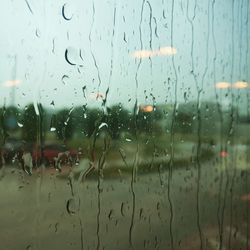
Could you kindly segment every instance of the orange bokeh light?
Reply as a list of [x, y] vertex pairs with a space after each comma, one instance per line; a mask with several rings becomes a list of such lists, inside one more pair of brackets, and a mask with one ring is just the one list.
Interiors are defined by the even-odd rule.
[[146, 106], [141, 106], [141, 108], [140, 109], [144, 112], [152, 112], [154, 108], [153, 107], [152, 105], [148, 105]]
[[5, 82], [2, 84], [6, 87], [12, 87], [20, 85], [21, 81], [22, 80], [9, 80]]
[[131, 55], [135, 58], [140, 58], [142, 59], [157, 56], [168, 56], [175, 55], [177, 52], [176, 48], [167, 46], [168, 47], [160, 47], [159, 49], [155, 50], [140, 50], [136, 51]]
[[220, 154], [221, 157], [224, 158], [228, 156], [228, 152], [224, 151], [221, 151]]
[[250, 202], [250, 193], [248, 194], [242, 195], [241, 198], [242, 201]]
[[216, 88], [221, 89], [226, 89], [231, 87], [231, 84], [227, 82], [220, 82], [216, 83]]
[[245, 81], [239, 81], [233, 84], [233, 88], [241, 89], [248, 88], [248, 83]]
[[164, 47], [160, 48], [157, 52], [157, 55], [164, 55], [162, 56], [167, 55], [175, 55], [177, 52], [176, 48], [170, 47]]

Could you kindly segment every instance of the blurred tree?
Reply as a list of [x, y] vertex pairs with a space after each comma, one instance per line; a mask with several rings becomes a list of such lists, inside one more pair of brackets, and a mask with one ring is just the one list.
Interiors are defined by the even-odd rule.
[[33, 143], [36, 141], [39, 135], [39, 118], [36, 114], [33, 104], [29, 104], [25, 109], [23, 115], [23, 121], [22, 136], [25, 141]]
[[84, 121], [85, 111], [86, 113], [86, 107], [84, 106], [79, 106], [75, 108], [71, 114], [71, 118], [70, 118], [73, 124], [74, 133], [77, 133], [79, 135], [83, 133], [84, 131], [83, 125]]
[[162, 120], [163, 116], [163, 112], [159, 109], [157, 107], [149, 106], [152, 109], [147, 109], [141, 108], [138, 113], [136, 117], [137, 121], [136, 123], [137, 129], [139, 133], [147, 133], [145, 134], [159, 133], [161, 132], [160, 125], [157, 123]]
[[[74, 131], [74, 129], [71, 115], [69, 109], [62, 109], [64, 110], [60, 110], [56, 115], [55, 122], [55, 126], [58, 139], [63, 140], [65, 140], [64, 141], [72, 138]], [[52, 122], [54, 118], [52, 115], [51, 122], [52, 123], [54, 122]], [[51, 126], [52, 128], [52, 125]]]
[[191, 133], [192, 131], [192, 127], [193, 117], [191, 113], [190, 113], [179, 111], [176, 116], [175, 119], [175, 130], [176, 132], [185, 133]]
[[2, 146], [5, 142], [5, 138], [6, 139], [8, 135], [5, 124], [4, 119], [5, 111], [5, 107], [1, 108], [0, 109], [0, 142]]
[[122, 131], [128, 130], [129, 126], [129, 122], [130, 118], [128, 110], [124, 109], [119, 103], [119, 105], [115, 105], [110, 108], [108, 108], [107, 121], [109, 132], [113, 140], [114, 139], [118, 139]]
[[137, 128], [139, 133], [143, 132], [146, 133], [152, 133], [153, 129], [153, 116], [152, 112], [144, 112], [140, 110], [138, 113], [137, 118], [137, 124], [136, 122]]
[[86, 109], [86, 110], [83, 117], [82, 123], [82, 127], [83, 131], [86, 136], [91, 137], [99, 124], [100, 122], [101, 117], [102, 119], [102, 114], [101, 110], [94, 108], [92, 109]]

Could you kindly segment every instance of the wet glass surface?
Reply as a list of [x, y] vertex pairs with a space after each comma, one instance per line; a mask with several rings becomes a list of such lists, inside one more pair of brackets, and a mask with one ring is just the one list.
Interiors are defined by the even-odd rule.
[[147, 0], [133, 1], [98, 0], [82, 1], [9, 0], [2, 2], [0, 54], [0, 198], [1, 249], [68, 249], [204, 249], [211, 250], [238, 249], [249, 250], [250, 174], [249, 160], [250, 150], [249, 29], [250, 4], [249, 0], [229, 1], [164, 0], [158, 1]]

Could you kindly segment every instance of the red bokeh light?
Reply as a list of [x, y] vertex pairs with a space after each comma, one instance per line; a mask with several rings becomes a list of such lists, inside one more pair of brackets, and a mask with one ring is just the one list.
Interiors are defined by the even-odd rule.
[[224, 158], [228, 156], [228, 153], [225, 151], [221, 151], [220, 154], [221, 157]]

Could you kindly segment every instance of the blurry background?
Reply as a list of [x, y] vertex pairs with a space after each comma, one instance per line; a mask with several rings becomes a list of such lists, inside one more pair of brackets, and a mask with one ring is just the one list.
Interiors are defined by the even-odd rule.
[[[208, 0], [199, 2], [194, 0], [131, 1], [61, 1], [9, 0], [2, 3], [0, 54], [0, 100], [1, 190], [2, 209], [0, 221], [3, 226], [1, 237], [5, 249], [78, 249], [249, 249], [249, 146], [250, 142], [249, 37], [249, 0], [219, 1]], [[29, 152], [32, 159], [33, 173], [27, 171], [23, 157], [24, 152]]]

